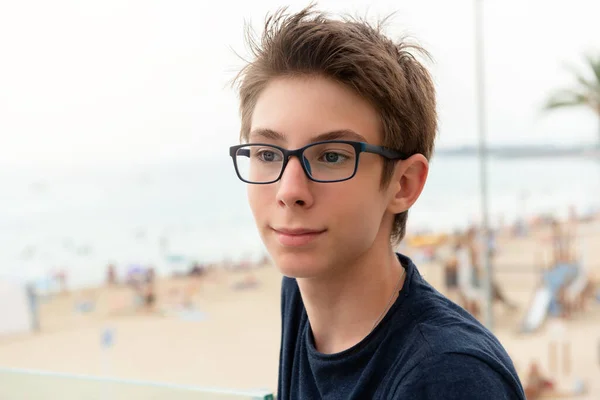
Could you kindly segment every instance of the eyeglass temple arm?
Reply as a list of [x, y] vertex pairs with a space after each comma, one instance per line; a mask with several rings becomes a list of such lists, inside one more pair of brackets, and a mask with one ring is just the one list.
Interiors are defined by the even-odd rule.
[[378, 154], [389, 159], [395, 160], [399, 159], [404, 160], [408, 158], [408, 155], [398, 151], [383, 147], [369, 144], [363, 142], [363, 151], [366, 152]]

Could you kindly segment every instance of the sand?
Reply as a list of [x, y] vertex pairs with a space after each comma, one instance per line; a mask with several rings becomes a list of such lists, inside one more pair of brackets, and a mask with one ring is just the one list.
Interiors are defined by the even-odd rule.
[[[114, 377], [121, 379], [163, 382], [173, 384], [229, 388], [239, 390], [262, 388], [276, 391], [280, 333], [280, 307], [279, 302], [281, 275], [273, 266], [266, 266], [250, 271], [259, 283], [257, 287], [234, 291], [233, 284], [242, 280], [250, 273], [215, 270], [200, 278], [174, 278], [158, 280], [158, 292], [161, 306], [174, 308], [167, 300], [175, 288], [191, 291], [196, 312], [183, 315], [135, 312], [131, 309], [133, 292], [128, 287], [108, 287], [57, 296], [41, 306], [41, 333], [0, 338], [0, 367], [35, 369], [64, 373]], [[540, 262], [549, 245], [544, 239], [545, 231], [537, 231], [528, 238], [514, 238], [505, 233], [499, 237], [499, 253], [496, 263], [496, 277], [508, 296], [519, 305], [518, 311], [510, 311], [496, 304], [494, 331], [511, 356], [523, 381], [530, 363], [538, 360], [543, 372], [550, 374], [552, 365], [549, 356], [550, 343], [556, 330], [557, 319], [551, 319], [538, 331], [532, 334], [520, 334], [518, 328], [540, 277]], [[600, 303], [590, 302], [585, 311], [574, 315], [564, 326], [572, 357], [567, 372], [562, 374], [560, 386], [571, 387], [576, 379], [582, 379], [588, 387], [588, 394], [577, 399], [600, 399]], [[600, 228], [600, 222], [579, 225], [578, 233], [586, 238], [586, 259], [593, 275], [600, 276]], [[440, 262], [418, 263], [420, 271], [435, 287], [444, 292], [442, 268]], [[74, 303], [82, 299], [94, 299], [96, 309], [88, 313], [74, 312]], [[114, 335], [114, 343], [108, 348], [102, 347], [101, 336], [108, 328]], [[407, 253], [416, 257], [417, 250], [408, 248]]]

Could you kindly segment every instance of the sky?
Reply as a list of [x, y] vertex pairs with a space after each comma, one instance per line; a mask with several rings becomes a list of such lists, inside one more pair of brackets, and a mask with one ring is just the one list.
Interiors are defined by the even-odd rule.
[[[119, 163], [227, 157], [227, 146], [237, 143], [239, 124], [236, 93], [229, 83], [243, 63], [236, 54], [247, 54], [242, 38], [245, 21], [259, 28], [266, 14], [285, 4], [294, 12], [309, 4], [305, 1], [258, 0], [248, 1], [134, 0], [70, 1], [21, 0], [0, 2], [0, 164], [65, 165]], [[488, 143], [493, 144], [536, 143], [569, 144], [595, 141], [599, 122], [591, 111], [575, 109], [546, 114], [539, 110], [552, 90], [574, 83], [564, 64], [580, 65], [585, 52], [600, 52], [600, 2], [593, 0], [483, 0], [485, 79]], [[350, 13], [375, 18], [397, 12], [386, 30], [392, 38], [407, 33], [431, 52], [435, 61], [429, 65], [437, 87], [440, 124], [438, 146], [469, 145], [477, 142], [473, 0], [436, 0], [352, 1], [317, 1], [318, 7], [327, 11]]]

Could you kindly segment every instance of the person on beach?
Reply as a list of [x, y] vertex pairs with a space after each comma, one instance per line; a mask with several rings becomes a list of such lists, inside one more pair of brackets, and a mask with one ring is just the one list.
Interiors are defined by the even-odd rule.
[[[519, 307], [514, 301], [508, 298], [505, 292], [496, 279], [492, 278], [491, 286], [492, 292], [492, 298], [494, 302], [498, 302], [502, 304], [507, 310], [512, 311], [517, 311]], [[496, 233], [492, 231], [490, 242], [491, 242], [488, 246], [488, 252], [492, 269], [495, 269], [496, 257], [498, 253], [498, 250], [496, 242]]]
[[456, 248], [457, 272], [457, 284], [459, 289], [461, 304], [465, 310], [476, 318], [480, 317], [480, 303], [483, 299], [483, 294], [478, 286], [479, 279], [477, 269], [477, 263], [474, 246], [470, 234], [466, 233], [460, 238]]
[[436, 252], [436, 256], [443, 264], [443, 272], [444, 278], [445, 294], [449, 299], [458, 304], [462, 304], [464, 300], [461, 294], [459, 283], [459, 260], [458, 255], [461, 247], [462, 235], [460, 232], [455, 232], [450, 238], [448, 242], [444, 245]]
[[[474, 316], [479, 317], [480, 313], [480, 304], [484, 299], [483, 279], [485, 272], [481, 262], [481, 255], [484, 250], [479, 239], [477, 229], [471, 228], [467, 231], [466, 240], [466, 246], [468, 251], [469, 279], [473, 280], [470, 286], [471, 292], [468, 297], [471, 301], [466, 309], [471, 312]], [[497, 281], [493, 276], [491, 282], [492, 298], [494, 302], [500, 302], [506, 308], [511, 311], [517, 310], [518, 306], [510, 300], [509, 300]], [[497, 246], [492, 234], [490, 234], [487, 249], [492, 267], [497, 253]]]
[[458, 240], [455, 240], [455, 242], [451, 244], [449, 253], [444, 255], [443, 259], [444, 267], [444, 280], [446, 292], [450, 298], [454, 298], [458, 297], [459, 290], [458, 281], [458, 260], [456, 254], [459, 248]]
[[530, 365], [528, 372], [525, 387], [525, 392], [528, 400], [535, 400], [541, 397], [544, 392], [552, 391], [555, 387], [555, 383], [550, 380], [543, 375], [537, 362], [535, 362]]
[[247, 184], [247, 196], [259, 233], [275, 265], [282, 272], [281, 303], [282, 326], [277, 399], [524, 399], [524, 390], [510, 358], [496, 337], [467, 312], [443, 296], [426, 281], [409, 258], [392, 250], [405, 234], [408, 210], [413, 206], [425, 185], [437, 130], [436, 104], [433, 81], [420, 58], [426, 51], [406, 40], [393, 41], [385, 36], [380, 26], [355, 18], [334, 19], [310, 6], [294, 14], [282, 9], [267, 18], [262, 35], [257, 39], [248, 31], [252, 58], [236, 78], [240, 94], [241, 144], [229, 148], [236, 175]]
[[550, 240], [552, 244], [553, 260], [553, 265], [555, 266], [564, 263], [569, 263], [574, 261], [572, 247], [573, 247], [572, 243], [573, 239], [569, 231], [568, 227], [563, 226], [556, 218], [553, 218], [551, 222], [551, 231]]
[[145, 312], [152, 313], [156, 311], [156, 302], [157, 298], [156, 287], [156, 275], [155, 271], [153, 267], [149, 267], [145, 272], [142, 279], [137, 286], [134, 286], [134, 290], [139, 299], [140, 303], [142, 307], [141, 310]]
[[117, 277], [116, 268], [114, 264], [110, 264], [107, 266], [106, 283], [109, 286], [113, 286], [117, 284]]

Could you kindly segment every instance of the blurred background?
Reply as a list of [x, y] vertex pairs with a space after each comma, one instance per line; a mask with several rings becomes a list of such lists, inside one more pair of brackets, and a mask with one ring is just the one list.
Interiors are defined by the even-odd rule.
[[[0, 394], [9, 398], [50, 398], [41, 389], [27, 397], [17, 397], [33, 387], [53, 384], [65, 399], [92, 385], [89, 377], [111, 378], [113, 386], [134, 383], [156, 393], [149, 381], [168, 385], [227, 388], [232, 396], [253, 389], [276, 390], [279, 343], [279, 272], [272, 266], [258, 236], [246, 201], [245, 186], [235, 175], [227, 146], [239, 143], [238, 99], [230, 84], [247, 54], [243, 39], [245, 21], [259, 30], [266, 14], [286, 4], [294, 12], [309, 4], [304, 1], [203, 2], [191, 1], [38, 1], [0, 2]], [[496, 333], [512, 357], [532, 399], [542, 395], [600, 399], [600, 85], [600, 3], [592, 0], [483, 0], [321, 1], [316, 4], [322, 10], [378, 18], [396, 12], [386, 31], [392, 37], [410, 34], [434, 56], [429, 66], [435, 80], [439, 104], [439, 136], [428, 183], [409, 219], [408, 236], [398, 250], [413, 257], [430, 283], [475, 314]], [[464, 289], [452, 282], [460, 269], [455, 254], [465, 245], [483, 255], [478, 270], [493, 269], [494, 303], [487, 307], [485, 294], [470, 298]], [[122, 398], [114, 388], [105, 398]]]

